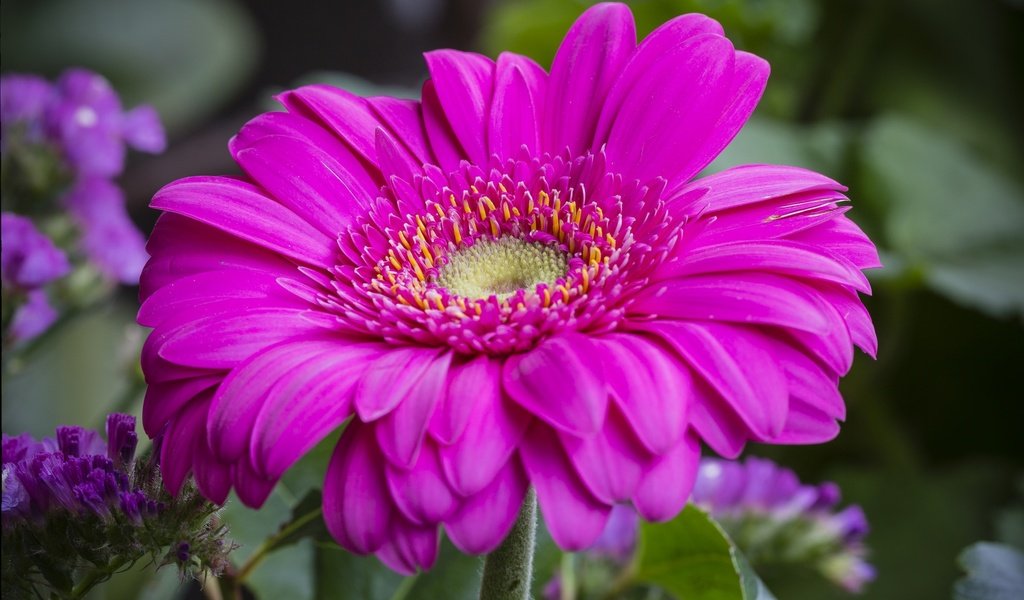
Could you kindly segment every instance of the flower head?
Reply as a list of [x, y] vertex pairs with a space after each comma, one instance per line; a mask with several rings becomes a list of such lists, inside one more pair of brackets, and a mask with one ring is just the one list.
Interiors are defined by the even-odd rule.
[[98, 566], [129, 564], [149, 553], [161, 564], [175, 561], [186, 575], [201, 569], [221, 570], [226, 564], [225, 555], [232, 547], [223, 543], [226, 530], [214, 517], [215, 507], [193, 493], [182, 494], [174, 501], [161, 489], [156, 470], [145, 461], [135, 461], [137, 439], [135, 418], [127, 414], [110, 414], [106, 421], [106, 440], [97, 432], [77, 426], [58, 426], [55, 437], [37, 441], [26, 433], [18, 436], [3, 435], [3, 496], [2, 511], [4, 558], [4, 591], [34, 589], [42, 577], [50, 587], [62, 590], [73, 579], [94, 580], [83, 575]]
[[13, 213], [3, 212], [0, 216], [0, 236], [3, 240], [0, 252], [0, 279], [3, 289], [5, 329], [7, 325], [8, 312], [10, 312], [10, 332], [13, 339], [28, 340], [44, 332], [57, 317], [57, 312], [50, 304], [46, 292], [41, 288], [47, 284], [66, 275], [71, 268], [65, 253], [55, 246], [51, 240], [39, 231], [31, 220]]
[[645, 519], [669, 519], [684, 506], [696, 475], [701, 439], [721, 454], [736, 457], [746, 442], [813, 443], [834, 438], [845, 409], [836, 384], [850, 366], [854, 344], [874, 353], [875, 334], [857, 293], [869, 290], [861, 270], [879, 265], [873, 245], [847, 217], [841, 185], [821, 175], [793, 167], [747, 166], [692, 180], [739, 131], [757, 103], [769, 73], [765, 61], [734, 49], [717, 22], [700, 15], [679, 16], [636, 45], [632, 15], [623, 4], [601, 4], [586, 11], [568, 33], [549, 73], [525, 57], [505, 53], [496, 60], [446, 49], [426, 54], [429, 78], [418, 101], [360, 97], [326, 86], [308, 86], [278, 96], [287, 111], [262, 115], [247, 123], [229, 146], [246, 177], [194, 177], [172, 183], [157, 194], [151, 206], [164, 211], [149, 242], [139, 322], [154, 328], [142, 354], [149, 388], [142, 418], [148, 434], [166, 436], [163, 472], [172, 491], [194, 470], [201, 491], [220, 502], [233, 486], [244, 503], [258, 507], [293, 462], [350, 417], [324, 480], [324, 514], [338, 543], [357, 553], [373, 553], [402, 573], [432, 565], [440, 525], [462, 551], [481, 554], [497, 546], [511, 527], [528, 486], [536, 488], [542, 514], [556, 542], [565, 549], [585, 549], [600, 535], [615, 503], [630, 502]]

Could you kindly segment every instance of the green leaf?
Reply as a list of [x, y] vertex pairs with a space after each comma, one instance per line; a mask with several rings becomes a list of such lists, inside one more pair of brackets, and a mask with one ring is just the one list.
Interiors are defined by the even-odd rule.
[[681, 600], [773, 600], [773, 597], [723, 531], [706, 513], [689, 504], [676, 519], [664, 524], [643, 523], [641, 530], [635, 577], [636, 581], [656, 584]]
[[842, 161], [849, 145], [850, 132], [848, 128], [840, 124], [827, 122], [814, 125], [798, 125], [767, 118], [752, 118], [744, 127], [737, 136], [709, 167], [708, 172], [716, 172], [737, 165], [765, 163], [795, 166], [816, 170], [836, 179], [841, 178]]
[[391, 600], [405, 581], [403, 577], [385, 566], [373, 556], [359, 556], [349, 553], [332, 542], [316, 545], [314, 566], [315, 586], [315, 598], [337, 600]]
[[985, 542], [981, 542], [968, 547], [959, 557], [958, 562], [967, 572], [967, 576], [956, 583], [954, 590], [954, 600], [1016, 600], [1024, 597], [1024, 553], [1006, 545]]
[[935, 290], [959, 302], [996, 315], [1024, 311], [1024, 190], [1009, 178], [991, 168], [961, 143], [941, 132], [894, 115], [879, 120], [865, 137], [863, 149], [869, 184], [875, 188], [875, 201], [885, 214], [885, 232], [888, 248], [922, 272], [926, 283]]

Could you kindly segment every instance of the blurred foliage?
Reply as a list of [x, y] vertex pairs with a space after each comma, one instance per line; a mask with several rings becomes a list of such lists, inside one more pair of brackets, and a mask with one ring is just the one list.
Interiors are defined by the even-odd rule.
[[119, 92], [127, 106], [150, 102], [156, 107], [165, 126], [172, 133], [193, 125], [208, 117], [243, 84], [256, 65], [258, 43], [253, 24], [247, 13], [231, 0], [76, 0], [72, 2], [52, 0], [5, 0], [0, 11], [0, 48], [3, 72], [17, 71], [32, 72], [53, 76], [72, 64], [88, 68], [105, 75]]
[[960, 564], [968, 573], [965, 578], [957, 582], [953, 600], [1012, 600], [1024, 597], [1024, 553], [1009, 546], [990, 543], [978, 543], [965, 550], [959, 557]]

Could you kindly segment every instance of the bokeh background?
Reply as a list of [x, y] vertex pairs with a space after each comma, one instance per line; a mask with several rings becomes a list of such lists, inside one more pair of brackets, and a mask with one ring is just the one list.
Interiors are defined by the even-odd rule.
[[[876, 293], [867, 301], [881, 338], [878, 361], [860, 355], [843, 387], [850, 414], [839, 438], [828, 445], [802, 448], [750, 447], [749, 453], [774, 457], [809, 481], [832, 479], [842, 486], [846, 500], [863, 505], [873, 528], [868, 540], [879, 576], [862, 597], [872, 599], [949, 598], [961, 549], [980, 539], [1024, 545], [1024, 170], [1024, 2], [1019, 0], [650, 0], [632, 2], [641, 35], [678, 13], [701, 11], [720, 20], [737, 47], [765, 56], [774, 67], [768, 90], [752, 121], [710, 170], [750, 162], [789, 163], [821, 171], [849, 186], [854, 218], [879, 243], [886, 268], [870, 274]], [[588, 3], [574, 0], [426, 0], [245, 2], [218, 0], [5, 0], [0, 6], [0, 72], [32, 71], [53, 77], [69, 66], [82, 65], [108, 76], [129, 107], [144, 102], [156, 105], [170, 134], [171, 146], [162, 156], [132, 156], [121, 182], [127, 193], [133, 218], [146, 231], [156, 218], [147, 201], [162, 184], [186, 175], [236, 172], [225, 144], [246, 120], [273, 107], [273, 92], [303, 83], [325, 80], [361, 93], [416, 96], [426, 73], [419, 53], [441, 46], [494, 54], [506, 49], [530, 55], [547, 67], [567, 27]], [[141, 400], [135, 363], [144, 332], [133, 324], [136, 289], [123, 289], [116, 302], [77, 316], [16, 361], [7, 361], [3, 382], [3, 431], [47, 435], [59, 423], [97, 424], [110, 409], [138, 410]], [[371, 563], [336, 562], [334, 550], [309, 543], [271, 557], [263, 576], [265, 597], [308, 598], [354, 583], [354, 573], [374, 571]], [[261, 514], [230, 506], [227, 516], [247, 552], [288, 513], [288, 493], [281, 491]], [[845, 598], [811, 574], [770, 568], [761, 574], [781, 599]], [[141, 572], [96, 597], [181, 597], [173, 573], [150, 580]], [[369, 585], [397, 588], [398, 582], [380, 573]], [[430, 580], [450, 593], [455, 581]], [[292, 478], [315, 480], [315, 468]]]

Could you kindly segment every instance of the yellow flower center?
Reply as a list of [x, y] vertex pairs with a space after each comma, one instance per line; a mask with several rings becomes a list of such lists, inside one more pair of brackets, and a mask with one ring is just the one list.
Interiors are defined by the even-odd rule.
[[480, 238], [471, 246], [462, 248], [449, 255], [447, 264], [441, 268], [436, 284], [448, 289], [450, 293], [467, 298], [484, 299], [495, 296], [500, 300], [508, 298], [521, 289], [532, 289], [541, 284], [554, 285], [557, 279], [565, 277], [568, 267], [566, 255], [556, 247], [525, 241], [515, 237], [506, 236], [493, 240]]

